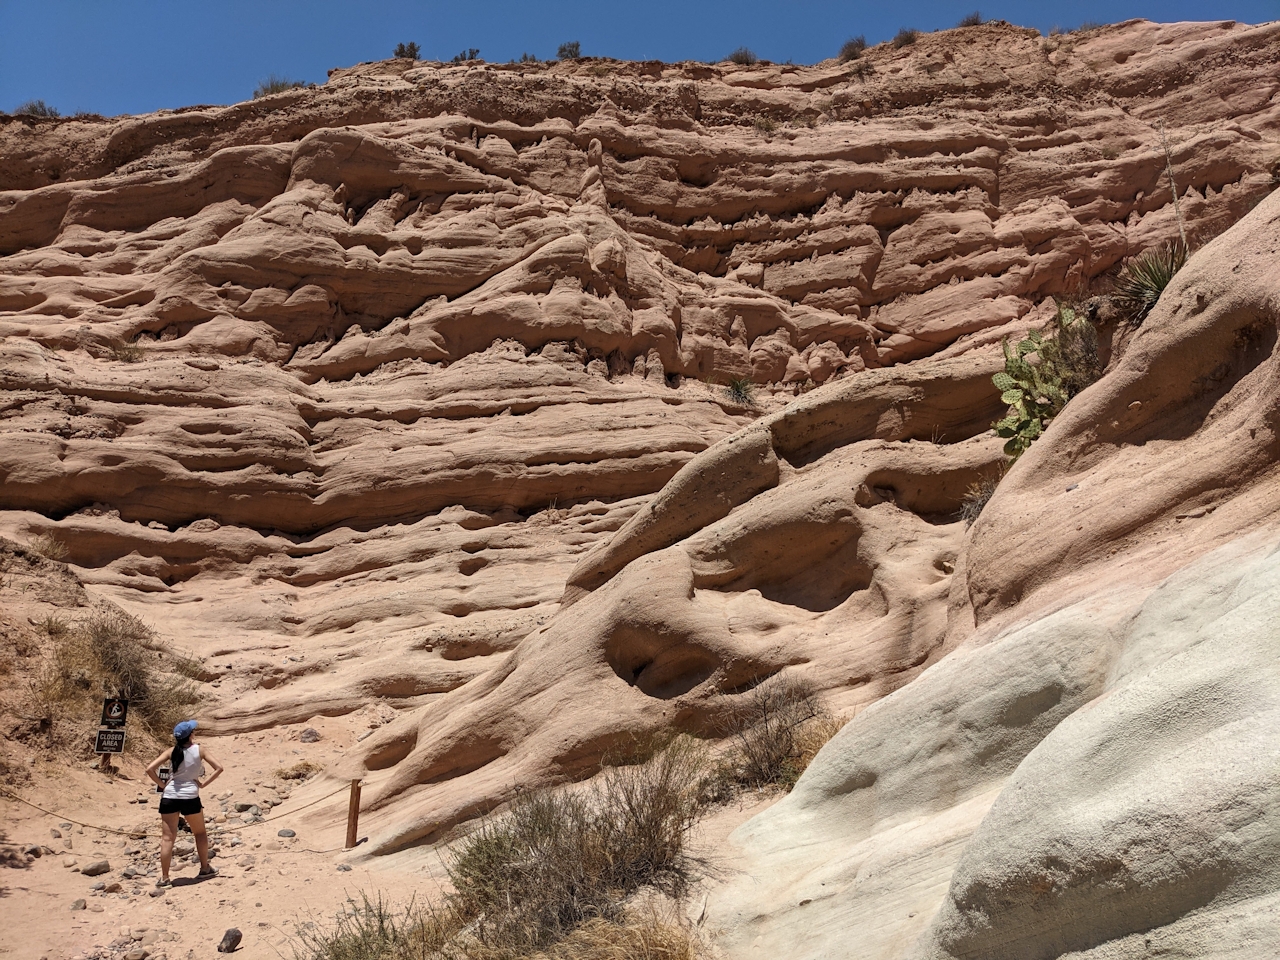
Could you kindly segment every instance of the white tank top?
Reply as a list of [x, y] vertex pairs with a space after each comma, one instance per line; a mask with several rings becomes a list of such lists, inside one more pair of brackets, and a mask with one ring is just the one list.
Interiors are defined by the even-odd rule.
[[199, 744], [192, 744], [186, 748], [181, 765], [171, 773], [171, 777], [164, 789], [162, 796], [171, 799], [195, 799], [199, 794], [198, 780], [202, 767]]

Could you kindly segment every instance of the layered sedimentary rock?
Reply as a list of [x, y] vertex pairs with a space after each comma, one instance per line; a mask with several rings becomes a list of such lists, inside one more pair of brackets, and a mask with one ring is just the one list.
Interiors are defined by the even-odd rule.
[[[1138, 452], [1113, 460], [1124, 509], [1091, 500], [1093, 538], [1039, 540], [998, 508], [968, 536], [955, 514], [966, 486], [996, 468], [999, 340], [1050, 318], [1056, 298], [1083, 296], [1125, 257], [1178, 236], [1177, 211], [1197, 245], [1234, 223], [1271, 190], [1280, 158], [1280, 27], [1134, 22], [1052, 39], [1001, 23], [922, 36], [915, 45], [810, 67], [570, 62], [547, 65], [376, 63], [334, 72], [327, 84], [248, 103], [114, 119], [0, 118], [0, 529], [16, 538], [59, 537], [81, 576], [205, 660], [212, 729], [251, 729], [388, 702], [404, 712], [351, 751], [347, 773], [366, 775], [374, 852], [426, 841], [524, 787], [587, 775], [619, 740], [665, 727], [712, 733], [748, 687], [781, 673], [807, 676], [843, 710], [861, 710], [1017, 612], [1024, 600], [1108, 568], [1109, 551], [1207, 504], [1220, 485], [1268, 478], [1268, 439], [1223, 439], [1187, 483], [1146, 486], [1160, 444], [1141, 432], [1177, 420], [1189, 434], [1247, 379], [1234, 359], [1269, 349], [1265, 323], [1189, 339], [1170, 355], [1186, 381], [1136, 378], [1133, 396], [1074, 402], [1106, 437], [1139, 437]], [[1084, 448], [1038, 470], [1065, 490], [1097, 453]], [[1256, 521], [1216, 510], [1225, 537]], [[1015, 472], [995, 499], [1027, 503]]]
[[730, 955], [846, 956], [851, 939], [868, 958], [1271, 956], [1278, 937], [1276, 835], [1280, 698], [1277, 615], [1280, 598], [1280, 258], [1280, 195], [1274, 195], [1241, 224], [1197, 253], [1174, 280], [1113, 371], [1078, 397], [1010, 472], [960, 547], [947, 642], [956, 649], [906, 687], [863, 710], [822, 752], [791, 795], [734, 834], [742, 870], [715, 895]]

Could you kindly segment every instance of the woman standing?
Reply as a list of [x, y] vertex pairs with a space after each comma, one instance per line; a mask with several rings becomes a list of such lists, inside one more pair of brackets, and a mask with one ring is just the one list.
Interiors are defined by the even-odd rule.
[[[215, 876], [216, 872], [209, 862], [208, 840], [199, 792], [201, 787], [206, 787], [222, 773], [224, 768], [191, 739], [198, 725], [196, 720], [183, 720], [172, 729], [175, 742], [172, 751], [162, 752], [146, 769], [147, 776], [163, 789], [159, 808], [162, 822], [161, 859], [161, 878], [155, 886], [163, 888], [171, 886], [169, 875], [173, 848], [177, 833], [179, 816], [184, 817], [193, 835], [201, 866], [198, 876], [202, 878]], [[158, 770], [169, 759], [171, 774], [167, 784], [159, 778]], [[214, 773], [201, 781], [202, 764], [206, 764]]]

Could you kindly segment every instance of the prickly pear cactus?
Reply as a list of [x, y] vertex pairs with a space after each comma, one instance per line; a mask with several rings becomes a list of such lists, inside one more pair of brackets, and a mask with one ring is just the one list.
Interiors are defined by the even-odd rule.
[[[1031, 331], [1026, 339], [1019, 341], [1012, 350], [1007, 340], [1003, 345], [1006, 370], [993, 376], [993, 383], [1001, 392], [1001, 400], [1009, 406], [1008, 414], [994, 425], [998, 436], [1006, 439], [1004, 453], [1014, 461], [1030, 447], [1069, 399], [1053, 364], [1044, 362], [1046, 349], [1054, 341], [1046, 341], [1038, 331]], [[1038, 364], [1027, 359], [1030, 354], [1037, 354]]]

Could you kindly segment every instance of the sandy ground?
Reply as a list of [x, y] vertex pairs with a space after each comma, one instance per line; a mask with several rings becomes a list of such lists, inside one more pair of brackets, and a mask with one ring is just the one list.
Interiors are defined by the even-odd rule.
[[[439, 857], [421, 854], [383, 862], [344, 864], [344, 851], [324, 848], [299, 828], [295, 838], [280, 838], [277, 831], [291, 828], [291, 818], [265, 809], [272, 797], [287, 801], [289, 785], [272, 774], [303, 759], [327, 765], [362, 732], [353, 718], [319, 719], [266, 732], [200, 740], [227, 770], [202, 796], [211, 819], [226, 805], [227, 821], [210, 825], [219, 877], [197, 882], [198, 863], [175, 858], [171, 874], [175, 886], [158, 896], [150, 896], [159, 873], [157, 796], [142, 772], [142, 758], [126, 757], [113, 778], [87, 768], [55, 770], [53, 764], [39, 764], [20, 795], [59, 814], [53, 817], [7, 799], [0, 801], [0, 814], [9, 843], [24, 847], [37, 843], [51, 850], [23, 867], [0, 868], [0, 902], [6, 923], [0, 926], [0, 954], [14, 960], [62, 960], [77, 957], [127, 955], [142, 946], [152, 960], [212, 956], [226, 928], [237, 927], [244, 933], [240, 951], [247, 958], [289, 956], [300, 924], [326, 922], [364, 893], [397, 901], [438, 890]], [[236, 802], [256, 804], [268, 819], [247, 825], [232, 819]], [[129, 831], [145, 825], [147, 836], [141, 841], [67, 823], [72, 820]], [[79, 869], [99, 860], [109, 861], [111, 871], [95, 877], [84, 876]], [[300, 743], [298, 734], [309, 726], [321, 733], [319, 742]], [[190, 834], [179, 834], [178, 850], [192, 846]], [[145, 874], [131, 879], [122, 874], [129, 866]], [[85, 901], [85, 909], [72, 909], [78, 899]]]
[[[444, 851], [427, 847], [376, 860], [324, 845], [342, 833], [340, 823], [318, 837], [298, 828], [296, 838], [280, 838], [277, 831], [297, 827], [288, 813], [315, 792], [307, 789], [292, 805], [288, 799], [291, 784], [273, 774], [303, 759], [327, 766], [368, 727], [356, 716], [313, 719], [307, 723], [251, 734], [198, 739], [227, 770], [202, 796], [211, 820], [225, 807], [225, 822], [210, 824], [217, 878], [197, 881], [197, 862], [174, 858], [171, 889], [152, 897], [159, 874], [157, 797], [142, 773], [143, 758], [126, 756], [111, 778], [83, 764], [63, 770], [40, 762], [19, 794], [59, 815], [47, 815], [6, 798], [0, 800], [0, 815], [9, 844], [24, 848], [37, 843], [50, 851], [23, 866], [0, 867], [0, 955], [7, 960], [72, 960], [92, 957], [137, 960], [172, 960], [218, 956], [216, 948], [226, 929], [236, 927], [244, 934], [239, 951], [246, 959], [292, 957], [305, 924], [325, 925], [366, 896], [397, 904], [440, 894]], [[729, 832], [772, 800], [757, 797], [715, 811], [695, 828], [692, 847], [711, 883], [733, 868], [717, 857]], [[235, 803], [256, 803], [267, 820], [248, 824], [236, 822]], [[146, 829], [148, 835], [139, 840], [71, 824], [71, 820], [124, 830]], [[111, 864], [109, 872], [90, 878], [79, 870], [102, 859]], [[686, 906], [695, 920], [705, 896], [696, 885]], [[304, 744], [298, 737], [308, 727], [320, 732], [321, 740]], [[189, 834], [179, 834], [178, 850], [192, 846]], [[283, 802], [276, 812], [265, 807], [275, 797]], [[123, 873], [130, 866], [141, 875], [131, 878]]]

